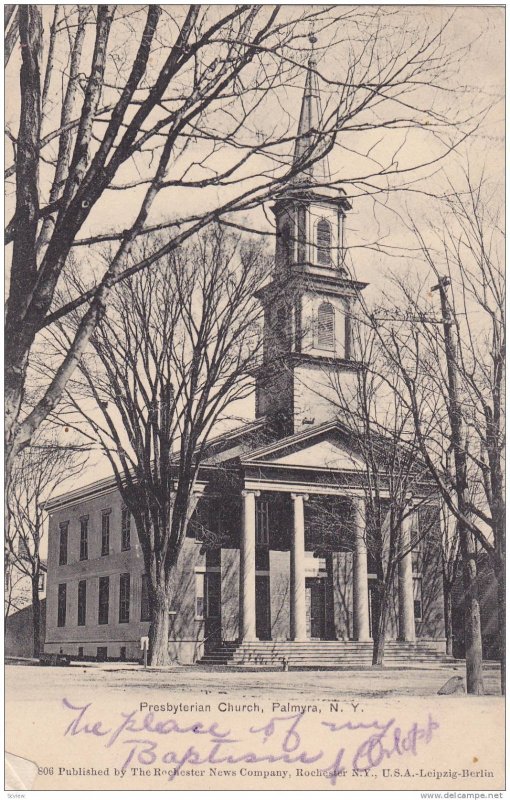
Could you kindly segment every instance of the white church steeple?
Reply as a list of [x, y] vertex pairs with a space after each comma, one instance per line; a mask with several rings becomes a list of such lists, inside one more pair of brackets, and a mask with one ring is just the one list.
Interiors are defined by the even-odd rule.
[[294, 433], [310, 424], [326, 422], [336, 418], [338, 404], [326, 395], [340, 375], [343, 382], [351, 382], [359, 365], [352, 347], [351, 316], [358, 293], [366, 285], [349, 278], [344, 262], [344, 219], [351, 206], [344, 190], [332, 184], [328, 154], [332, 140], [325, 133], [315, 55], [313, 51], [314, 36], [310, 35], [312, 50], [308, 64], [292, 166], [288, 184], [275, 198], [276, 249], [273, 281], [262, 289], [258, 295], [264, 307], [264, 359], [256, 380], [256, 414], [271, 419], [277, 436]]
[[304, 91], [302, 99], [301, 110], [293, 161], [293, 169], [297, 170], [296, 182], [316, 183], [327, 186], [331, 179], [328, 156], [327, 152], [330, 140], [324, 134], [323, 128], [324, 124], [317, 71], [317, 63], [313, 47], [317, 38], [311, 33], [309, 39], [312, 46], [312, 50], [308, 63], [308, 67]]

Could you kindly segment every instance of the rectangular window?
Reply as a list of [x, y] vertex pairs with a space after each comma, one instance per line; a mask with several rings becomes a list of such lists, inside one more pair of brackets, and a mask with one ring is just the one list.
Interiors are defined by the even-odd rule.
[[205, 604], [205, 573], [195, 573], [195, 620], [204, 620]]
[[119, 608], [119, 623], [128, 623], [130, 615], [130, 574], [128, 573], [120, 574]]
[[209, 573], [205, 573], [205, 598], [206, 596], [205, 609], [206, 615], [208, 619], [219, 619], [221, 616], [221, 574], [218, 572], [211, 572]]
[[59, 553], [59, 565], [63, 565], [67, 564], [68, 550], [68, 534], [69, 522], [68, 521], [60, 523], [60, 530]]
[[109, 577], [107, 576], [99, 578], [99, 593], [98, 616], [98, 624], [108, 624], [109, 612]]
[[84, 516], [80, 518], [80, 560], [88, 560], [88, 516]]
[[83, 658], [84, 654], [84, 650], [83, 646], [79, 646], [78, 649], [78, 656], [79, 658]]
[[412, 572], [416, 575], [422, 575], [423, 571], [423, 543], [421, 539], [421, 535], [419, 523], [419, 513], [414, 513], [411, 518], [411, 534], [412, 550], [411, 554], [412, 564]]
[[18, 541], [18, 546], [17, 551], [19, 558], [24, 558], [29, 556], [29, 550], [27, 542], [25, 538], [20, 537]]
[[412, 562], [412, 570], [414, 574], [421, 575], [422, 571], [422, 554], [421, 550], [413, 550], [411, 554]]
[[43, 592], [45, 588], [45, 573], [41, 573], [39, 574], [38, 583], [38, 591]]
[[66, 623], [66, 584], [58, 584], [58, 593], [57, 616], [57, 627], [64, 627]]
[[106, 510], [102, 512], [102, 529], [101, 548], [101, 555], [104, 556], [109, 555], [110, 549], [110, 518], [111, 510]]
[[78, 584], [78, 618], [77, 622], [78, 626], [86, 626], [86, 580], [81, 580]]
[[421, 621], [423, 614], [422, 589], [422, 578], [414, 576], [413, 581], [414, 609], [414, 616], [416, 621]]
[[148, 575], [142, 575], [141, 598], [141, 613], [140, 617], [141, 621], [151, 621], [151, 613], [149, 593]]
[[259, 545], [265, 546], [269, 545], [269, 504], [267, 500], [257, 500], [256, 527], [256, 544]]
[[212, 547], [206, 550], [206, 569], [215, 568], [221, 568], [221, 547]]
[[97, 647], [97, 660], [102, 662], [107, 661], [108, 655], [107, 647], [103, 646], [99, 646], [101, 647]]
[[131, 542], [130, 544], [131, 522], [131, 515], [127, 507], [123, 505], [122, 510], [121, 537], [121, 549], [124, 551], [130, 550]]

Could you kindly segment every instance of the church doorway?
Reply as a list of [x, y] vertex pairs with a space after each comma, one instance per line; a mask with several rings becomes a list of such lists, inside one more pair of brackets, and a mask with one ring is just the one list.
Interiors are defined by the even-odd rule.
[[262, 641], [266, 641], [271, 639], [271, 625], [270, 602], [270, 579], [269, 575], [256, 575], [256, 634], [258, 639]]
[[306, 578], [306, 613], [307, 637], [312, 640], [322, 640], [326, 639], [326, 580], [322, 577], [315, 577], [313, 578]]
[[368, 582], [369, 602], [369, 634], [371, 638], [375, 638], [375, 627], [379, 624], [380, 608], [380, 597], [379, 592], [377, 589], [377, 581], [370, 578]]
[[206, 572], [204, 584], [205, 595], [204, 600], [204, 613], [205, 653], [214, 650], [221, 642], [221, 575], [219, 571], [213, 572]]

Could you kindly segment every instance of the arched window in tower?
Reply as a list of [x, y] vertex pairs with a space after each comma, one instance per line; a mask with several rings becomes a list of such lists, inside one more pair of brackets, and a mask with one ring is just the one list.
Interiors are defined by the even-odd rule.
[[319, 264], [328, 265], [331, 263], [331, 225], [327, 220], [321, 219], [317, 225], [316, 232], [317, 254], [317, 260]]
[[324, 301], [319, 305], [317, 323], [317, 348], [324, 350], [334, 350], [335, 344], [335, 310], [331, 303]]
[[306, 210], [305, 206], [298, 206], [297, 211], [297, 259], [299, 263], [307, 260], [306, 247]]
[[291, 230], [290, 225], [287, 221], [281, 228], [281, 248], [284, 262], [285, 266], [290, 265], [292, 257], [292, 249]]

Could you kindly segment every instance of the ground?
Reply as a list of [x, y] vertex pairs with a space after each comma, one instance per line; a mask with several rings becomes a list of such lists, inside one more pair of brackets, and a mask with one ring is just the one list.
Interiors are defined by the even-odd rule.
[[[233, 694], [237, 697], [256, 696], [260, 699], [273, 699], [276, 692], [291, 697], [302, 697], [306, 699], [340, 697], [348, 698], [396, 696], [433, 696], [451, 676], [465, 676], [463, 661], [456, 665], [427, 666], [423, 668], [371, 670], [319, 671], [284, 671], [260, 670], [240, 671], [231, 669], [195, 667], [151, 668], [145, 670], [138, 665], [112, 663], [102, 664], [91, 663], [75, 664], [69, 667], [37, 667], [35, 673], [32, 666], [15, 665], [6, 667], [6, 690], [8, 699], [17, 698], [19, 702], [35, 702], [42, 694], [46, 699], [59, 696], [63, 686], [86, 691], [106, 690], [135, 696], [141, 691], [150, 694], [170, 689], [174, 692], [194, 692], [207, 695], [213, 688], [219, 693]], [[499, 666], [494, 662], [485, 665], [484, 676], [486, 694], [499, 695]]]
[[[498, 695], [498, 665], [490, 664], [485, 667], [485, 686], [489, 697], [437, 696], [437, 691], [451, 676], [463, 676], [464, 665], [388, 670], [275, 672], [193, 668], [146, 669], [130, 664], [77, 664], [66, 668], [16, 664], [6, 666], [6, 750], [34, 763], [35, 788], [98, 789], [129, 788], [199, 788], [235, 788], [258, 788], [377, 788], [359, 784], [358, 767], [366, 768], [366, 743], [386, 726], [389, 738], [377, 758], [371, 755], [369, 778], [385, 789], [503, 789], [503, 699]], [[261, 748], [257, 761], [276, 762], [282, 775], [245, 775], [235, 758], [230, 777], [222, 776], [210, 752], [212, 737], [227, 727], [237, 735], [227, 740], [230, 748], [243, 747], [242, 764], [247, 746]], [[317, 762], [324, 768], [343, 758], [336, 781], [319, 769], [303, 773], [301, 755], [294, 757], [301, 746], [309, 752], [320, 745], [325, 754]], [[301, 725], [284, 737], [277, 725]], [[186, 762], [176, 776], [168, 778], [170, 770], [184, 758]], [[468, 733], [484, 730], [484, 740]], [[274, 747], [266, 754], [267, 739]]]

